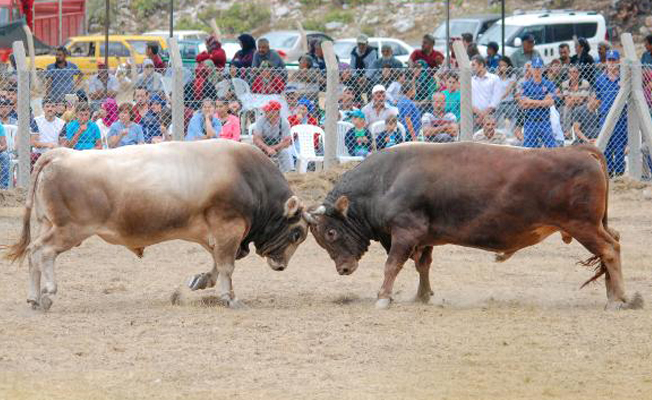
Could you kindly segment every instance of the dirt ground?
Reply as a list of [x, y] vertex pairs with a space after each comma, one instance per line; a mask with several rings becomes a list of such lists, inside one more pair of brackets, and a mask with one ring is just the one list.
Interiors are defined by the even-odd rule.
[[[210, 269], [209, 255], [196, 245], [172, 242], [148, 248], [142, 261], [125, 249], [106, 244], [95, 238], [59, 257], [56, 268], [60, 291], [49, 313], [30, 310], [25, 302], [27, 294], [27, 268], [0, 262], [0, 399], [495, 399], [652, 399], [652, 306], [637, 311], [603, 312], [606, 299], [603, 281], [578, 290], [592, 272], [574, 263], [590, 255], [579, 244], [564, 245], [557, 234], [537, 246], [521, 252], [505, 263], [495, 264], [491, 253], [449, 246], [436, 249], [431, 277], [436, 294], [429, 305], [410, 302], [417, 288], [417, 274], [411, 262], [398, 277], [394, 304], [388, 312], [374, 309], [375, 294], [381, 284], [384, 254], [379, 244], [372, 247], [353, 276], [339, 277], [332, 262], [311, 238], [299, 249], [287, 271], [275, 272], [253, 254], [237, 264], [234, 279], [236, 292], [248, 307], [234, 312], [217, 303], [214, 289], [191, 294], [187, 305], [171, 306], [169, 296], [188, 276]], [[623, 183], [612, 190], [609, 224], [620, 231], [625, 279], [629, 294], [639, 291], [648, 303], [652, 300], [652, 202], [648, 188]], [[18, 236], [20, 208], [0, 207], [0, 243], [8, 243]]]

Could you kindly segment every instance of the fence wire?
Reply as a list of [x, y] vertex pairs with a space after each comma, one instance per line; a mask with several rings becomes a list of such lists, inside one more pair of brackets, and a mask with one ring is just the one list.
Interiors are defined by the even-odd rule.
[[[303, 59], [298, 69], [274, 68], [264, 64], [257, 68], [215, 67], [207, 60], [183, 71], [184, 140], [222, 138], [253, 143], [271, 157], [283, 171], [305, 170], [323, 159], [326, 91], [326, 71]], [[542, 67], [512, 68], [505, 62], [491, 72], [476, 60], [472, 64], [473, 141], [510, 146], [541, 147], [569, 146], [581, 143], [595, 143], [621, 87], [630, 83], [620, 81], [619, 63], [587, 65], [564, 65], [556, 61]], [[40, 71], [37, 85], [32, 85], [30, 126], [32, 162], [49, 149], [62, 145], [77, 149], [110, 148], [172, 140], [172, 70], [159, 70], [148, 64], [132, 68], [80, 70], [75, 67]], [[460, 69], [428, 68], [426, 63], [418, 62], [402, 68], [391, 68], [389, 63], [376, 69], [354, 69], [340, 64], [338, 94], [337, 157], [340, 162], [361, 160], [372, 153], [407, 141], [442, 142], [460, 141], [461, 112]], [[17, 122], [15, 74], [3, 73], [0, 77], [0, 114], [5, 139], [0, 139], [0, 188], [11, 186], [15, 182], [16, 146], [13, 136]], [[610, 174], [616, 176], [625, 173], [627, 145], [627, 106], [618, 118], [605, 150]], [[648, 107], [652, 106], [652, 68], [644, 67], [643, 84]], [[645, 146], [643, 156], [648, 175], [652, 163]]]

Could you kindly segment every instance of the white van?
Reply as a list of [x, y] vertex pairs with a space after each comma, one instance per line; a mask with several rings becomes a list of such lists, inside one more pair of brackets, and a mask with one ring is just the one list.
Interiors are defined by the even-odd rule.
[[[600, 13], [590, 11], [555, 10], [553, 11], [539, 11], [516, 15], [505, 18], [505, 55], [510, 56], [521, 47], [521, 38], [527, 34], [532, 34], [535, 38], [535, 48], [541, 55], [545, 63], [559, 57], [558, 46], [562, 43], [568, 43], [571, 48], [571, 54], [574, 54], [574, 37], [585, 37], [591, 46], [591, 54], [595, 59], [597, 55], [597, 44], [608, 39], [608, 33], [605, 19]], [[502, 25], [500, 19], [481, 37], [478, 48], [482, 55], [486, 55], [486, 47], [489, 42], [496, 42], [501, 47]], [[498, 50], [500, 55], [502, 50]]]

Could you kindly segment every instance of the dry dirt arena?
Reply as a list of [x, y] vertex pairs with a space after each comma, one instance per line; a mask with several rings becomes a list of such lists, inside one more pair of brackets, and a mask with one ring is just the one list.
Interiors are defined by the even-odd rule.
[[[375, 244], [352, 276], [340, 277], [326, 253], [310, 238], [300, 248], [286, 272], [274, 272], [255, 254], [237, 263], [234, 279], [236, 293], [249, 307], [233, 311], [218, 304], [213, 290], [192, 294], [187, 305], [171, 306], [169, 296], [188, 276], [210, 269], [209, 255], [195, 245], [175, 241], [148, 248], [142, 261], [125, 249], [93, 239], [59, 257], [56, 268], [60, 291], [50, 312], [31, 311], [26, 304], [28, 269], [0, 261], [0, 399], [503, 399], [652, 399], [652, 306], [636, 311], [605, 312], [604, 280], [579, 291], [579, 287], [592, 273], [575, 262], [589, 255], [577, 242], [565, 246], [557, 234], [537, 246], [521, 252], [504, 264], [495, 264], [491, 253], [449, 246], [436, 249], [431, 277], [436, 294], [428, 306], [411, 302], [417, 286], [417, 274], [411, 262], [398, 277], [394, 303], [389, 311], [374, 310], [375, 294], [381, 283], [385, 253]], [[650, 188], [621, 182], [611, 189], [610, 224], [621, 232], [624, 273], [629, 294], [639, 291], [648, 302], [652, 301], [652, 204]], [[11, 242], [19, 233], [19, 209], [15, 207], [0, 208], [0, 243]], [[315, 193], [328, 184], [312, 182], [300, 188]]]

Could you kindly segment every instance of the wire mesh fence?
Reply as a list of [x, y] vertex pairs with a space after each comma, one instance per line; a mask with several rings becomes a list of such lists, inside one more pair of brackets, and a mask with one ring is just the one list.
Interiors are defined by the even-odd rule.
[[[337, 96], [337, 159], [341, 162], [361, 160], [372, 153], [405, 142], [416, 141], [440, 143], [461, 141], [462, 118], [471, 119], [473, 129], [468, 140], [501, 145], [531, 147], [557, 147], [596, 142], [621, 88], [630, 83], [631, 74], [621, 75], [619, 59], [593, 65], [572, 65], [554, 61], [546, 66], [534, 61], [521, 69], [513, 69], [508, 60], [502, 60], [497, 68], [489, 70], [480, 59], [472, 59], [471, 93], [462, 93], [460, 68], [429, 68], [425, 62], [418, 61], [395, 69], [396, 63], [380, 63], [378, 68], [355, 69], [339, 64], [339, 86], [335, 89]], [[324, 160], [327, 72], [303, 57], [297, 69], [275, 68], [263, 64], [258, 68], [215, 67], [209, 60], [183, 69], [183, 128], [180, 136], [185, 140], [224, 138], [254, 144], [274, 160], [282, 171], [311, 169]], [[51, 148], [65, 146], [76, 149], [111, 148], [173, 140], [173, 68], [155, 69], [151, 62], [138, 66], [121, 65], [117, 68], [107, 68], [101, 64], [95, 70], [80, 70], [70, 63], [63, 68], [48, 68], [38, 73], [36, 84], [31, 83], [30, 122], [31, 163]], [[11, 186], [17, 157], [15, 140], [17, 88], [15, 74], [5, 73], [0, 76], [0, 115], [5, 139], [0, 140], [0, 187]], [[627, 166], [628, 123], [626, 105], [618, 117], [604, 151], [611, 176], [623, 175]], [[648, 108], [652, 105], [652, 68], [643, 67], [643, 88]], [[471, 99], [472, 113], [464, 117], [461, 105], [464, 96]], [[643, 163], [648, 175], [652, 164], [647, 147], [643, 146]]]

